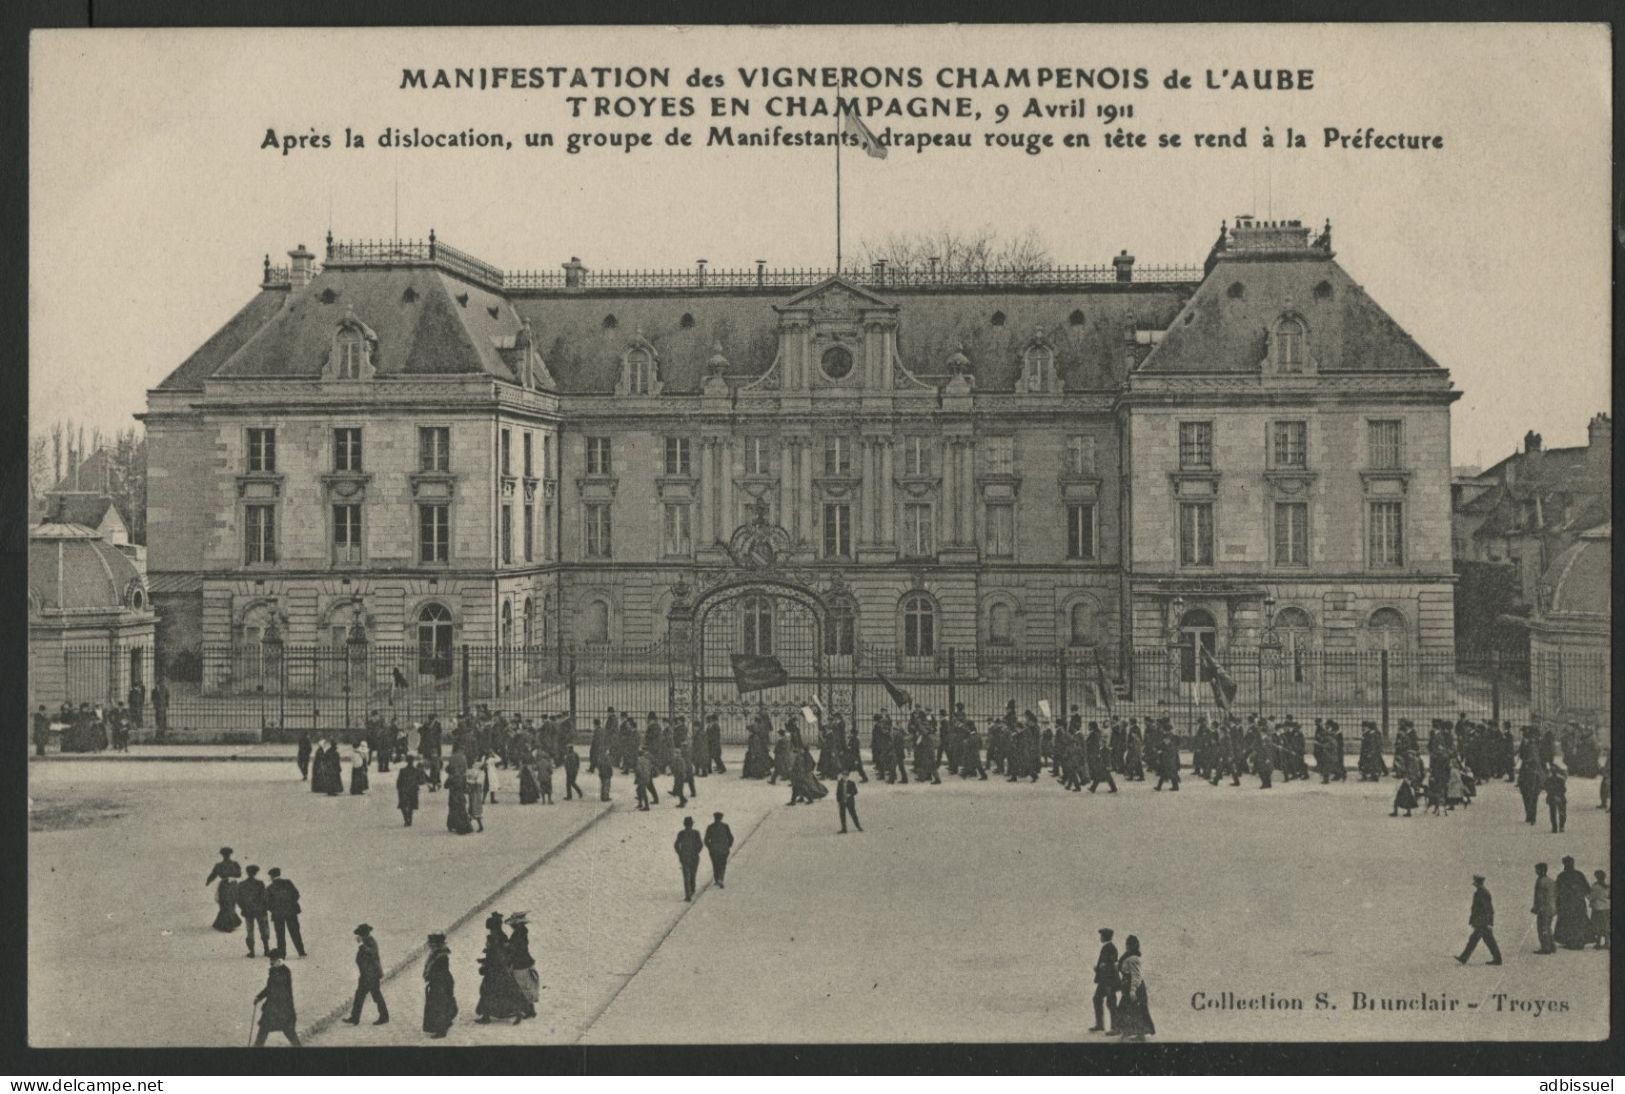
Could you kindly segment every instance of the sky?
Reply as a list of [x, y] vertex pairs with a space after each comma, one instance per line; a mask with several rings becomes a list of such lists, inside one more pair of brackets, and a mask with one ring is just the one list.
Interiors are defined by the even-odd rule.
[[[1610, 73], [1606, 27], [1509, 25], [668, 28], [35, 31], [31, 63], [30, 413], [35, 428], [64, 417], [110, 432], [129, 426], [152, 388], [256, 293], [264, 254], [280, 265], [299, 242], [318, 252], [329, 226], [337, 238], [437, 237], [502, 268], [556, 269], [574, 254], [592, 269], [752, 266], [831, 266], [834, 248], [834, 161], [828, 148], [667, 148], [659, 137], [678, 125], [702, 144], [710, 124], [763, 129], [766, 94], [741, 89], [736, 69], [764, 65], [920, 66], [926, 86], [872, 94], [971, 97], [983, 120], [870, 118], [871, 129], [974, 132], [977, 148], [843, 155], [843, 218], [847, 257], [893, 233], [986, 228], [1010, 237], [1033, 231], [1058, 263], [1102, 264], [1125, 248], [1145, 264], [1202, 262], [1222, 222], [1242, 214], [1332, 223], [1339, 262], [1445, 368], [1465, 395], [1453, 406], [1453, 463], [1495, 463], [1535, 429], [1549, 447], [1584, 443], [1587, 420], [1610, 405]], [[565, 96], [639, 94], [631, 91], [401, 89], [403, 67], [669, 66], [675, 86], [643, 95], [695, 96], [700, 115], [681, 119], [570, 119]], [[941, 67], [1146, 68], [1145, 90], [940, 88]], [[385, 128], [502, 131], [513, 150], [375, 148], [375, 135]], [[1320, 147], [1324, 127], [1443, 135], [1444, 149], [1424, 152]], [[654, 132], [652, 150], [525, 149], [524, 132]], [[1204, 72], [1313, 69], [1310, 90], [1207, 90]], [[1063, 104], [1082, 96], [1089, 112], [1104, 104], [1132, 106], [1131, 119], [989, 119], [996, 105]], [[982, 131], [1051, 132], [1058, 146], [1039, 154], [981, 146]], [[1182, 148], [1106, 149], [1101, 138], [1113, 129], [1183, 135]], [[751, 96], [751, 117], [712, 120], [703, 105], [713, 93]], [[329, 135], [333, 147], [289, 152], [261, 147], [267, 133]], [[1234, 133], [1246, 126], [1248, 148], [1190, 148], [1194, 133]], [[681, 86], [695, 68], [728, 76], [720, 93]], [[1196, 77], [1189, 91], [1161, 86], [1173, 68]], [[1288, 126], [1309, 135], [1307, 149], [1279, 147]], [[1059, 147], [1072, 131], [1092, 136], [1088, 150]], [[366, 149], [341, 148], [346, 126], [366, 137]], [[829, 99], [831, 90], [800, 88], [773, 93]], [[790, 120], [787, 129], [828, 129], [828, 122]], [[1279, 146], [1259, 147], [1267, 125]]]

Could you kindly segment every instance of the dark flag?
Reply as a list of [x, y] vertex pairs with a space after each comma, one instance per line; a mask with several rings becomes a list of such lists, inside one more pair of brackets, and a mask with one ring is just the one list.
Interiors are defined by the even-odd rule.
[[1111, 685], [1105, 673], [1102, 665], [1097, 661], [1096, 666], [1096, 683], [1101, 703], [1109, 713], [1112, 708], [1112, 701], [1111, 696], [1112, 692]]
[[731, 659], [733, 671], [739, 693], [744, 694], [784, 686], [788, 680], [787, 672], [776, 657], [762, 655], [734, 654]]
[[392, 669], [394, 686], [400, 688], [404, 688], [408, 687], [408, 682], [405, 676], [399, 668], [397, 667]]
[[882, 674], [876, 674], [879, 680], [896, 706], [905, 707], [912, 705], [912, 699], [908, 692], [897, 687], [886, 677]]
[[1203, 657], [1211, 669], [1212, 675], [1210, 682], [1215, 700], [1224, 712], [1229, 712], [1237, 692], [1237, 686], [1234, 680], [1223, 666], [1222, 667], [1204, 645], [1201, 649]]

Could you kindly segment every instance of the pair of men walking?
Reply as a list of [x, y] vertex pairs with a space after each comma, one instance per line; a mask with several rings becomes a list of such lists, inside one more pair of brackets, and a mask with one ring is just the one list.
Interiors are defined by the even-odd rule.
[[700, 851], [703, 846], [709, 853], [713, 869], [713, 877], [719, 889], [724, 888], [727, 863], [734, 842], [731, 830], [723, 820], [723, 812], [714, 812], [712, 824], [706, 829], [703, 838], [695, 828], [693, 817], [685, 817], [674, 844], [681, 867], [686, 901], [692, 901], [696, 891]]

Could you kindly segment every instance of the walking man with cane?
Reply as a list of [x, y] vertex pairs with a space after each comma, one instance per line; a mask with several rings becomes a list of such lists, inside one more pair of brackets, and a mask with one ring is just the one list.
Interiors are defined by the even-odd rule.
[[[302, 1047], [296, 1029], [296, 1012], [292, 987], [291, 972], [283, 962], [283, 950], [275, 949], [266, 954], [269, 959], [268, 979], [265, 986], [255, 998], [255, 1008], [259, 1011], [257, 1035], [252, 1038], [252, 1047], [263, 1047], [270, 1032], [281, 1032], [294, 1047]], [[255, 1025], [251, 1017], [251, 1031]]]

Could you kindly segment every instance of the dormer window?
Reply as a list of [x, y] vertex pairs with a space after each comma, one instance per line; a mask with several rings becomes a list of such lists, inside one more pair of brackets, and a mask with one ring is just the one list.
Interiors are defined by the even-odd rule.
[[656, 356], [650, 346], [640, 342], [628, 348], [623, 357], [622, 383], [618, 394], [647, 396], [660, 394], [660, 380]]
[[340, 335], [338, 343], [339, 358], [338, 369], [338, 379], [359, 379], [365, 357], [365, 343], [360, 333], [353, 330], [347, 330]]
[[1047, 389], [1049, 377], [1053, 371], [1054, 354], [1051, 348], [1041, 343], [1034, 343], [1024, 352], [1021, 390], [1031, 392], [1040, 392]]
[[1306, 332], [1303, 322], [1293, 317], [1285, 317], [1278, 323], [1275, 333], [1275, 364], [1277, 372], [1293, 374], [1305, 372], [1306, 362], [1305, 339]]

